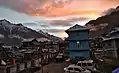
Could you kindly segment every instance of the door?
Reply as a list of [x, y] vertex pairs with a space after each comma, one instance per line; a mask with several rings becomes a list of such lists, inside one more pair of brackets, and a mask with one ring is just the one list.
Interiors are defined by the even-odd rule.
[[117, 56], [119, 59], [119, 47], [117, 50]]

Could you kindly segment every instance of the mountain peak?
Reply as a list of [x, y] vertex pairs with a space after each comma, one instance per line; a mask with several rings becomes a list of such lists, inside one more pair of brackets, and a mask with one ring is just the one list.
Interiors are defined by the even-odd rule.
[[6, 45], [17, 45], [17, 46], [21, 44], [22, 40], [32, 38], [40, 39], [41, 38], [46, 38], [54, 41], [58, 40], [56, 41], [61, 40], [57, 37], [53, 36], [53, 37], [49, 34], [43, 35], [45, 34], [42, 30], [39, 32], [36, 31], [26, 27], [20, 23], [18, 24], [14, 24], [10, 22], [5, 19], [1, 20], [0, 21], [0, 41], [4, 43]]
[[0, 23], [5, 24], [12, 24], [10, 22], [5, 19], [1, 20], [0, 19]]

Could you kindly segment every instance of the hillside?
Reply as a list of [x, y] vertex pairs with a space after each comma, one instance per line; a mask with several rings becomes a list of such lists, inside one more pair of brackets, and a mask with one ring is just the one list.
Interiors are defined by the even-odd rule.
[[111, 31], [112, 28], [118, 26], [119, 26], [119, 6], [117, 7], [114, 9], [113, 8], [113, 12], [111, 9], [111, 12], [109, 12], [103, 16], [100, 17], [95, 20], [92, 20], [87, 23], [86, 23], [85, 27], [86, 25], [89, 29], [90, 27], [90, 37], [97, 37], [103, 35], [101, 34], [106, 34], [110, 31]]

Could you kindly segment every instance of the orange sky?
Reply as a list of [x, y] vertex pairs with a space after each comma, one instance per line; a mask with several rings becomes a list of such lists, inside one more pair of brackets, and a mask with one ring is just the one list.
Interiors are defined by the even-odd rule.
[[[118, 6], [119, 2], [119, 0], [44, 0], [44, 3], [39, 7], [36, 8], [38, 9], [32, 9], [34, 8], [28, 9], [27, 13], [28, 11], [28, 14], [35, 16], [43, 16], [47, 18], [55, 18], [69, 16], [76, 16], [88, 18], [91, 20], [96, 18], [100, 16], [102, 13], [103, 12], [109, 9], [110, 8], [116, 8], [114, 7]], [[68, 36], [67, 35], [67, 34], [63, 32], [57, 32], [60, 37]], [[34, 2], [34, 5], [38, 6], [38, 2], [36, 5]], [[58, 1], [56, 2], [53, 1]]]
[[[33, 11], [28, 11], [32, 13], [29, 14], [36, 16], [40, 16], [53, 17], [58, 17], [70, 15], [79, 15], [83, 16], [83, 15], [91, 18], [94, 18], [98, 16], [104, 11], [110, 8], [115, 7], [119, 4], [119, 0], [71, 0], [68, 2], [59, 2], [58, 4], [58, 2], [55, 4], [52, 3], [51, 0], [50, 1], [48, 0], [39, 8], [41, 9], [38, 9], [32, 12]], [[92, 17], [91, 16], [92, 14]]]
[[[68, 36], [62, 31], [60, 31], [61, 29], [65, 30], [68, 28], [66, 27], [72, 26], [76, 22], [78, 22], [80, 26], [86, 24], [83, 22], [86, 22], [90, 20], [94, 19], [100, 16], [105, 11], [106, 11], [111, 8], [114, 8], [119, 5], [119, 0], [0, 0], [0, 5], [8, 8], [19, 13], [21, 13], [21, 12], [26, 15], [31, 16], [31, 18], [29, 17], [25, 17], [27, 18], [24, 21], [27, 21], [28, 20], [32, 18], [37, 17], [37, 20], [35, 19], [31, 21], [36, 21], [41, 22], [39, 21], [43, 20], [45, 26], [46, 25], [50, 26], [51, 27], [46, 27], [50, 30], [52, 30], [54, 31], [54, 29], [57, 30], [57, 31], [58, 32], [50, 32], [58, 36], [63, 37]], [[6, 17], [8, 16], [9, 20], [17, 21], [23, 21], [23, 20], [20, 19], [26, 18], [21, 16], [20, 17], [16, 17], [18, 18], [18, 20], [15, 19], [16, 15], [14, 13], [13, 15], [7, 11], [4, 12], [7, 12], [4, 17]], [[54, 20], [56, 20], [61, 20], [58, 22]], [[55, 27], [60, 28], [59, 32], [58, 29]], [[47, 23], [50, 21], [52, 23]], [[3, 11], [3, 14], [1, 13], [2, 16], [4, 13]], [[73, 22], [73, 24], [71, 25], [70, 24]], [[39, 24], [43, 24], [43, 23], [39, 23]], [[42, 28], [37, 28], [40, 29]], [[8, 15], [6, 15], [7, 13]], [[64, 28], [65, 26], [66, 28]], [[10, 15], [12, 16], [9, 16]]]

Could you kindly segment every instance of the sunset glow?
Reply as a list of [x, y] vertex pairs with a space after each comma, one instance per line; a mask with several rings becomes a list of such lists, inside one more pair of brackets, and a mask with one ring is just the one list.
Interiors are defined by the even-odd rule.
[[84, 1], [80, 0], [67, 0], [71, 2], [61, 2], [53, 3], [52, 1], [46, 0], [45, 4], [43, 4], [40, 8], [35, 10], [36, 11], [30, 11], [29, 9], [29, 14], [33, 15], [34, 16], [38, 16], [53, 17], [59, 17], [71, 15], [79, 15], [84, 16], [82, 15], [92, 18], [96, 18], [98, 16], [104, 11], [111, 7], [116, 7], [114, 6], [118, 5], [119, 0], [112, 0], [114, 1], [108, 0], [82, 0]]
[[[41, 29], [43, 29], [48, 28], [49, 32], [48, 30], [47, 32], [51, 33], [60, 37], [65, 37], [68, 35], [64, 34], [64, 30], [60, 31], [62, 30], [54, 29], [58, 31], [54, 33], [55, 32], [49, 31], [51, 30], [55, 30], [50, 27], [54, 27], [53, 28], [57, 27], [61, 28], [66, 27], [68, 28], [77, 23], [80, 25], [86, 25], [84, 24], [90, 20], [98, 18], [100, 16], [106, 11], [111, 8], [115, 8], [119, 4], [119, 0], [0, 0], [0, 5], [3, 7], [5, 7], [17, 12], [20, 13], [27, 14], [25, 15], [33, 17], [34, 20], [33, 20], [35, 23], [38, 22], [38, 26], [40, 26], [40, 27], [35, 27], [33, 28]], [[14, 21], [20, 21], [18, 20], [11, 20], [15, 18], [11, 17], [8, 17], [9, 20]], [[43, 27], [41, 28], [41, 26], [43, 23]], [[21, 18], [20, 19], [20, 20], [24, 18], [25, 17]], [[29, 20], [24, 20], [25, 22]], [[5, 17], [6, 19], [6, 16], [2, 17], [4, 18]], [[41, 18], [42, 16], [42, 19], [38, 19]], [[35, 19], [37, 21], [34, 21]], [[8, 14], [7, 16], [9, 16]], [[19, 18], [18, 16], [17, 18]], [[74, 24], [72, 24], [73, 22]], [[60, 26], [62, 27], [59, 27]]]

